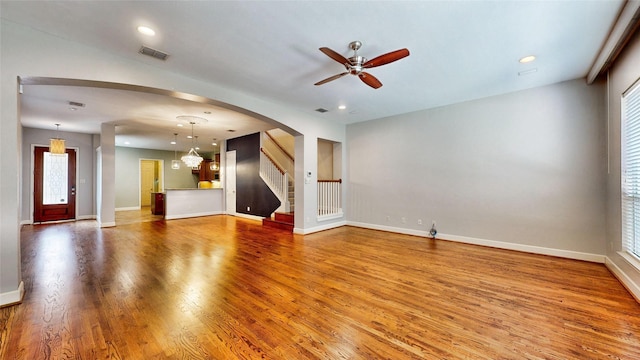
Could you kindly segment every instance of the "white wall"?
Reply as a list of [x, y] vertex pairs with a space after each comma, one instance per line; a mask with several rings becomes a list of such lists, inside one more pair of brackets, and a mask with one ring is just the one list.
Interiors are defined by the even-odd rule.
[[614, 64], [609, 74], [608, 105], [608, 131], [609, 135], [608, 150], [607, 197], [607, 231], [606, 235], [607, 243], [607, 264], [634, 294], [640, 300], [640, 271], [624, 259], [618, 252], [622, 250], [621, 210], [621, 97], [623, 92], [640, 79], [640, 31], [636, 31], [634, 38], [629, 41], [626, 47]]
[[432, 220], [436, 220], [438, 231], [446, 237], [465, 240], [488, 240], [500, 242], [494, 245], [534, 250], [533, 248], [560, 249], [560, 255], [593, 258], [604, 258], [605, 160], [605, 86], [601, 84], [589, 86], [582, 79], [544, 87], [347, 126], [347, 160], [350, 165], [348, 169], [347, 219], [350, 223], [426, 235]]
[[21, 200], [22, 205], [21, 222], [26, 223], [33, 221], [33, 200], [30, 193], [33, 189], [33, 162], [32, 145], [41, 145], [48, 146], [50, 138], [58, 136], [64, 139], [67, 147], [72, 148], [78, 148], [77, 156], [76, 207], [76, 217], [79, 219], [94, 218], [95, 214], [94, 176], [95, 170], [94, 165], [96, 144], [93, 143], [94, 139], [93, 135], [89, 134], [74, 133], [61, 131], [57, 134], [54, 128], [47, 130], [28, 128], [23, 128], [22, 149], [23, 156], [22, 159], [22, 186], [23, 190]]

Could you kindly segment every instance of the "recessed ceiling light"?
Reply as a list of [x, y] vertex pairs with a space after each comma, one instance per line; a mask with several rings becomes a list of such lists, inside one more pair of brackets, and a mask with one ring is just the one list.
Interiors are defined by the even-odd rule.
[[346, 109], [346, 105], [339, 105], [338, 108], [339, 110], [343, 110]]
[[183, 124], [182, 123], [178, 123], [177, 126], [179, 127], [183, 127]]
[[172, 140], [170, 143], [170, 144], [175, 145], [176, 145], [176, 141]]
[[520, 63], [528, 63], [533, 61], [537, 58], [533, 55], [529, 55], [524, 57], [519, 60]]
[[155, 35], [155, 31], [152, 29], [148, 27], [144, 26], [138, 26], [137, 29], [139, 33], [149, 36], [153, 36]]

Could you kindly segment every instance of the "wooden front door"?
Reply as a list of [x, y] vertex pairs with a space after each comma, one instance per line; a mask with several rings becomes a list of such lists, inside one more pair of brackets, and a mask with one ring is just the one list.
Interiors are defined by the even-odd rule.
[[42, 222], [75, 219], [76, 187], [75, 183], [76, 173], [76, 149], [66, 149], [66, 153], [61, 155], [56, 155], [49, 153], [49, 147], [34, 147], [34, 222]]

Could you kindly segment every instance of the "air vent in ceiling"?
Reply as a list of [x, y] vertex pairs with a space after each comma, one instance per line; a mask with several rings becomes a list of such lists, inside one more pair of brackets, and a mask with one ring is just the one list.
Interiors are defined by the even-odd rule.
[[142, 46], [139, 51], [141, 54], [153, 57], [157, 59], [165, 61], [168, 57], [169, 56], [167, 53], [144, 46]]
[[319, 108], [314, 111], [316, 111], [322, 113], [328, 112], [328, 110], [323, 108]]
[[86, 105], [83, 103], [72, 101], [70, 101], [68, 102], [69, 106], [76, 107], [83, 107]]

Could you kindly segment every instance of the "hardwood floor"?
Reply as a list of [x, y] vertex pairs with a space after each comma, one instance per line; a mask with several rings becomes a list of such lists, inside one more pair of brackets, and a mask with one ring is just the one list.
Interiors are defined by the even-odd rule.
[[226, 216], [216, 216], [181, 220], [137, 222], [99, 230], [93, 221], [22, 227], [23, 270], [26, 295], [23, 304], [0, 309], [0, 359], [13, 359], [453, 359], [640, 359], [640, 306], [603, 265], [348, 227], [302, 236], [275, 229], [263, 228], [259, 222]]

